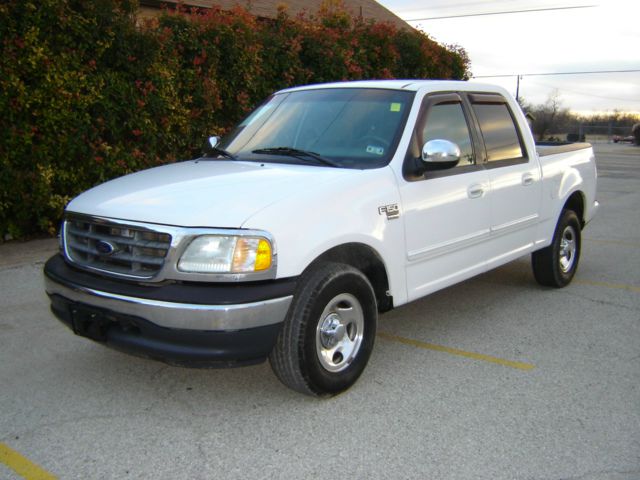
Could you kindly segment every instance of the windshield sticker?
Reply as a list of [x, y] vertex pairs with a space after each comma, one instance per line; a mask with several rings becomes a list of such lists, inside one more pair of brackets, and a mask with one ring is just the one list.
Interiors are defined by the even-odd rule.
[[366, 147], [366, 152], [368, 153], [377, 155], [382, 156], [384, 153], [384, 148], [382, 147], [370, 145]]
[[393, 102], [390, 106], [390, 111], [393, 112], [400, 112], [401, 110], [401, 103]]

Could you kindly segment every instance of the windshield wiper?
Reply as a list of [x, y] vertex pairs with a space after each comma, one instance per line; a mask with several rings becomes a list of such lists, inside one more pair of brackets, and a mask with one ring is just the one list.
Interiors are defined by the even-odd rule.
[[288, 147], [271, 147], [269, 148], [264, 148], [253, 150], [252, 153], [257, 154], [271, 154], [294, 157], [297, 158], [311, 158], [320, 163], [330, 166], [340, 168], [343, 166], [314, 152]]
[[202, 158], [210, 158], [214, 156], [223, 157], [234, 160], [237, 160], [237, 157], [225, 150], [217, 147], [208, 147], [204, 153]]

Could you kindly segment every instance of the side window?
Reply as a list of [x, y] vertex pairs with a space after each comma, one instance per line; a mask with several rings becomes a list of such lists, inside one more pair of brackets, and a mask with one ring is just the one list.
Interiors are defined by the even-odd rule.
[[473, 103], [473, 109], [477, 118], [484, 141], [487, 153], [487, 158], [489, 162], [520, 159], [524, 157], [523, 150], [512, 116], [506, 104], [502, 103]]
[[458, 145], [461, 151], [461, 159], [457, 166], [467, 166], [475, 164], [471, 138], [466, 120], [460, 103], [435, 104], [429, 109], [425, 124], [422, 133], [422, 144], [435, 139], [441, 139], [448, 140]]

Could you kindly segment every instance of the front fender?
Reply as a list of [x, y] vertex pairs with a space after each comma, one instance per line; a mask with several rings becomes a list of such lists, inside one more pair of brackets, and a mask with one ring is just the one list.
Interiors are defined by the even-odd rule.
[[[277, 278], [298, 276], [317, 258], [331, 249], [346, 244], [363, 244], [374, 250], [386, 267], [390, 290], [397, 304], [406, 303], [406, 281], [404, 271], [404, 232], [399, 193], [395, 178], [389, 167], [379, 169], [356, 171], [354, 175], [337, 179], [271, 205], [254, 215], [242, 227], [254, 229], [256, 225], [272, 234], [277, 245], [278, 263]], [[400, 210], [400, 218], [389, 218], [384, 210], [379, 208], [396, 204]]]

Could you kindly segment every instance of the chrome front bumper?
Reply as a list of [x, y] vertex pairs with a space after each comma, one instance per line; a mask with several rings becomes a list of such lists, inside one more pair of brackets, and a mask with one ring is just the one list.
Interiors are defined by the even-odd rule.
[[145, 319], [158, 326], [175, 329], [211, 331], [233, 331], [277, 324], [283, 321], [293, 297], [289, 296], [244, 304], [228, 305], [209, 305], [178, 303], [139, 298], [106, 292], [70, 283], [62, 283], [45, 276], [45, 289], [48, 295], [58, 295], [72, 301], [120, 313]]

